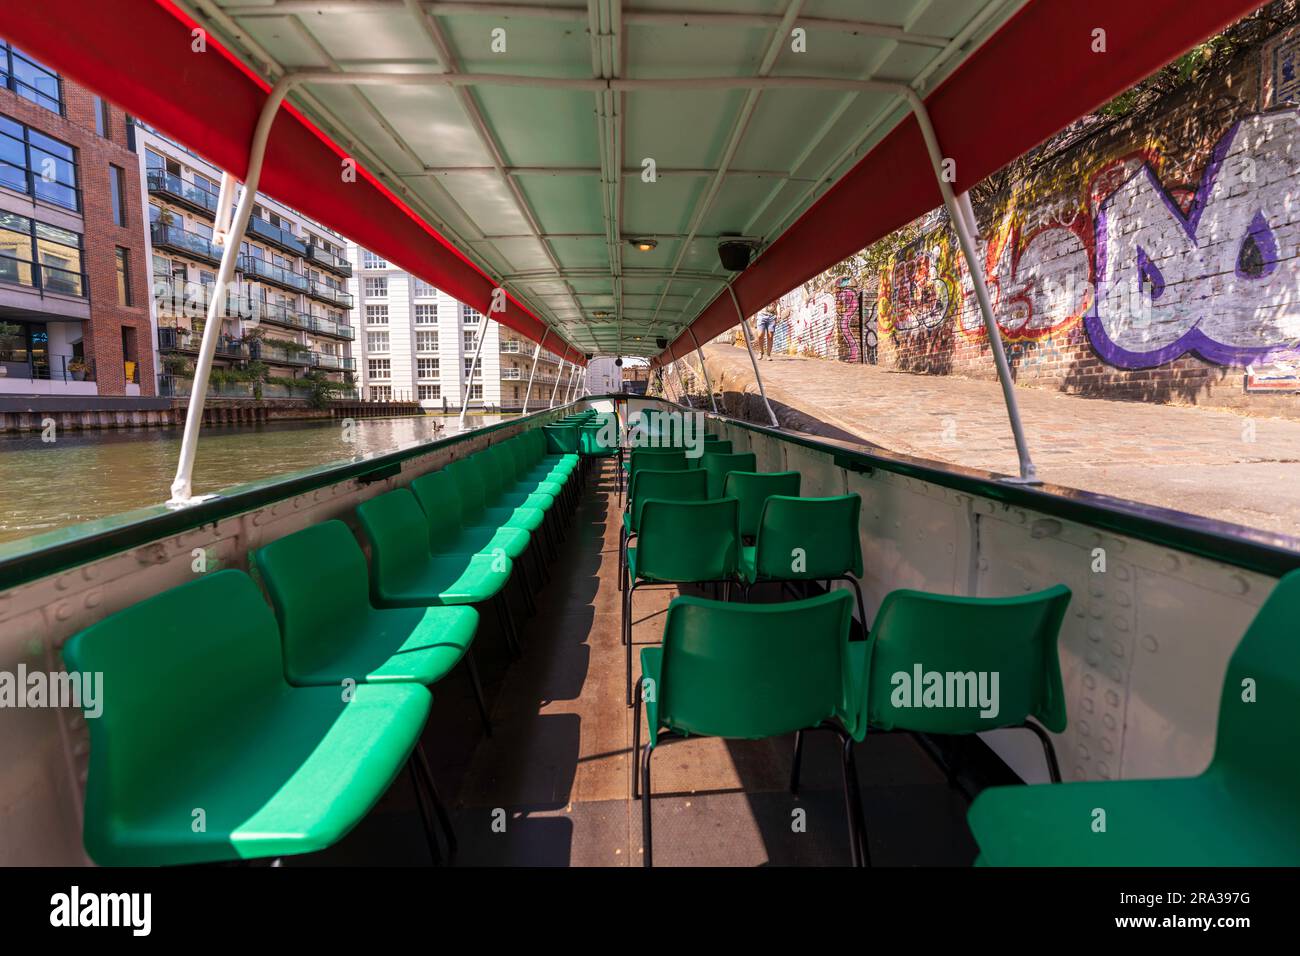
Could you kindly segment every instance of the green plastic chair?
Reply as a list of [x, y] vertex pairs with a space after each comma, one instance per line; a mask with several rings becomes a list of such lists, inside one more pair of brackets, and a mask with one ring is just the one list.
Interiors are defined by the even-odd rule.
[[740, 503], [740, 532], [743, 538], [752, 539], [756, 536], [762, 512], [768, 498], [774, 495], [798, 498], [801, 490], [801, 473], [794, 471], [772, 472], [768, 473], [732, 471], [725, 476], [723, 484], [723, 497], [737, 497]]
[[723, 494], [723, 485], [726, 475], [732, 471], [754, 472], [756, 468], [756, 456], [754, 452], [731, 453], [720, 453], [706, 450], [699, 460], [699, 467], [709, 476], [708, 483], [710, 498], [720, 498]]
[[634, 591], [644, 585], [724, 583], [728, 587], [739, 571], [738, 501], [726, 498], [701, 501], [674, 501], [647, 499], [642, 502], [638, 526], [638, 546], [626, 548], [622, 622], [626, 655], [627, 706], [632, 706], [632, 624]]
[[[1296, 640], [1296, 623], [1300, 618], [1300, 570], [1281, 577], [1229, 660], [1220, 698], [1214, 755], [1207, 769], [1196, 777], [1085, 782], [989, 788], [979, 795], [968, 811], [968, 822], [981, 850], [977, 864], [1003, 866], [1146, 866], [1151, 867], [1300, 866], [1300, 764], [1293, 758], [1300, 746], [1297, 716], [1300, 697], [1300, 646]], [[1104, 811], [1104, 831], [1098, 830], [1098, 810]]]
[[[683, 449], [633, 448], [625, 465], [626, 475], [626, 486], [629, 492], [637, 471], [644, 468], [658, 471], [675, 470], [687, 470], [688, 463]], [[619, 505], [624, 504], [621, 493]]]
[[[664, 737], [710, 736], [755, 740], [818, 728], [832, 730], [840, 739], [852, 863], [861, 866], [864, 828], [852, 744], [861, 739], [852, 705], [856, 678], [848, 651], [852, 603], [847, 592], [838, 591], [799, 601], [762, 605], [731, 604], [688, 596], [678, 597], [669, 606], [662, 646], [642, 648], [640, 689], [634, 723], [634, 753], [639, 753], [643, 832], [643, 865], [652, 866], [651, 756]], [[641, 705], [647, 710], [648, 742], [641, 748]], [[633, 798], [637, 797], [634, 773]]]
[[683, 501], [702, 501], [707, 499], [707, 476], [701, 471], [683, 471], [677, 470], [659, 471], [644, 469], [638, 471], [629, 498], [629, 509], [623, 513], [620, 531], [619, 568], [618, 586], [621, 591], [624, 586], [624, 572], [626, 565], [626, 551], [631, 539], [637, 535], [640, 524], [641, 505], [649, 498]]
[[367, 566], [361, 547], [343, 522], [332, 519], [280, 538], [252, 553], [253, 562], [275, 610], [280, 627], [285, 677], [294, 686], [341, 686], [346, 680], [361, 683], [414, 681], [431, 687], [464, 660], [485, 731], [491, 735], [491, 725], [471, 647], [478, 625], [478, 613], [472, 606], [376, 609], [370, 603], [367, 591]]
[[360, 683], [346, 702], [338, 687], [293, 687], [285, 680], [277, 621], [254, 583], [243, 571], [219, 570], [144, 600], [87, 628], [67, 641], [62, 653], [71, 672], [101, 673], [107, 692], [99, 718], [88, 719], [91, 747], [83, 832], [86, 851], [100, 865], [150, 866], [208, 863], [309, 853], [334, 845], [366, 815], [396, 778], [415, 748], [432, 700], [427, 689], [416, 682]]
[[523, 528], [531, 533], [542, 529], [548, 513], [540, 508], [489, 504], [486, 496], [488, 479], [484, 473], [485, 463], [471, 456], [448, 464], [444, 469], [454, 480], [458, 489], [462, 506], [462, 521], [469, 525], [485, 524], [498, 527]]
[[697, 456], [687, 458], [688, 468], [701, 470], [704, 457], [711, 454], [718, 454], [729, 455], [733, 453], [733, 443], [728, 440], [710, 439], [706, 437], [700, 447], [701, 453]]
[[512, 559], [519, 558], [526, 550], [532, 538], [528, 529], [490, 524], [466, 525], [460, 490], [454, 476], [444, 469], [415, 478], [409, 486], [421, 507], [427, 522], [431, 551], [450, 553], [489, 553], [503, 552]]
[[863, 628], [867, 621], [860, 583], [864, 570], [859, 533], [860, 495], [854, 494], [816, 498], [769, 495], [761, 511], [753, 545], [742, 548], [741, 573], [747, 589], [760, 582], [816, 582], [846, 580], [854, 590]]

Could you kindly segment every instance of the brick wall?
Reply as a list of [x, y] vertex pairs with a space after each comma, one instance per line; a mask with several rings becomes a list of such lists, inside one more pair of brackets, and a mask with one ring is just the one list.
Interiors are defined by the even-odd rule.
[[[90, 318], [85, 324], [84, 350], [93, 364], [99, 395], [121, 396], [126, 393], [121, 328], [135, 328], [140, 395], [154, 395], [154, 353], [149, 316], [150, 270], [145, 254], [143, 211], [137, 155], [128, 148], [126, 118], [122, 110], [112, 105], [107, 139], [96, 134], [95, 95], [64, 77], [63, 85], [65, 109], [62, 117], [7, 90], [0, 89], [0, 112], [70, 145], [77, 149], [78, 183], [81, 189], [84, 222], [83, 267], [89, 276]], [[110, 164], [124, 170], [127, 225], [119, 228], [114, 221], [110, 184]], [[132, 306], [118, 306], [115, 249], [120, 246], [129, 250]]]
[[[977, 204], [981, 256], [1002, 338], [1017, 383], [1100, 397], [1238, 407], [1267, 414], [1300, 415], [1300, 182], [1300, 121], [1289, 81], [1300, 85], [1300, 28], [1292, 26], [1236, 54], [1225, 67], [1123, 121], [1087, 122], [1060, 139]], [[860, 282], [868, 334], [874, 317], [879, 363], [902, 371], [989, 379], [996, 376], [987, 335], [955, 237], [941, 211], [918, 223], [920, 237]], [[825, 294], [795, 292], [777, 336], [777, 350], [855, 361], [864, 357], [850, 344], [852, 319], [839, 316]]]

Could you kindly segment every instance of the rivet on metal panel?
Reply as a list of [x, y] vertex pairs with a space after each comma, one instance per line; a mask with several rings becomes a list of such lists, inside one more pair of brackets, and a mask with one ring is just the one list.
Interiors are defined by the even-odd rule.
[[1090, 698], [1083, 698], [1080, 703], [1081, 710], [1086, 713], [1093, 713], [1095, 708], [1094, 701]]
[[251, 522], [254, 527], [261, 527], [264, 521], [264, 512], [259, 511], [253, 513], [250, 517]]
[[1094, 648], [1088, 648], [1085, 654], [1085, 660], [1088, 665], [1095, 667], [1100, 661], [1100, 652]]
[[1114, 750], [1114, 746], [1112, 742], [1109, 738], [1103, 738], [1101, 742], [1101, 748], [1104, 753], [1109, 754], [1113, 753]]
[[1105, 590], [1104, 585], [1098, 576], [1094, 576], [1089, 585], [1089, 593], [1094, 597], [1100, 597], [1104, 596]]
[[1128, 619], [1122, 616], [1117, 616], [1114, 618], [1113, 625], [1115, 629], [1121, 632], [1127, 632], [1130, 627]]
[[1062, 523], [1055, 519], [1036, 519], [1031, 526], [1031, 537], [1036, 538], [1053, 537], [1061, 534], [1063, 527]]
[[1118, 605], [1122, 607], [1129, 607], [1131, 603], [1131, 599], [1128, 593], [1123, 591], [1118, 591], [1115, 596], [1115, 600]]
[[66, 621], [73, 615], [72, 607], [66, 603], [61, 603], [56, 607], [55, 614], [56, 621]]
[[1118, 693], [1113, 690], [1108, 690], [1106, 693], [1106, 702], [1108, 706], [1114, 708], [1119, 706], [1120, 700]]
[[1076, 766], [1073, 771], [1074, 779], [1081, 781], [1086, 780], [1086, 773], [1083, 767], [1080, 766]]
[[97, 580], [100, 575], [100, 570], [98, 564], [92, 563], [84, 566], [81, 570], [84, 581], [92, 581]]
[[68, 579], [68, 575], [62, 574], [56, 578], [55, 585], [56, 589], [60, 591], [66, 590], [71, 586], [71, 582]]
[[1110, 779], [1111, 776], [1109, 766], [1104, 762], [1099, 762], [1096, 766], [1096, 771], [1098, 775], [1104, 779]]
[[1250, 589], [1250, 585], [1248, 581], [1243, 575], [1234, 573], [1231, 577], [1236, 585], [1238, 594], [1243, 595], [1247, 593]]
[[1181, 561], [1175, 554], [1165, 554], [1163, 564], [1166, 570], [1173, 572], [1179, 570], [1181, 566]]
[[1103, 629], [1101, 625], [1096, 623], [1090, 623], [1087, 628], [1087, 636], [1089, 640], [1095, 643], [1100, 641], [1103, 636]]
[[1089, 605], [1089, 614], [1094, 619], [1101, 619], [1104, 615], [1105, 604], [1101, 601], [1092, 601]]
[[1117, 723], [1114, 716], [1108, 713], [1103, 715], [1102, 720], [1103, 724], [1106, 728], [1111, 730], [1115, 729]]
[[1116, 567], [1114, 572], [1117, 579], [1121, 581], [1128, 581], [1130, 578], [1130, 572], [1127, 566], [1121, 564]]
[[101, 588], [95, 588], [84, 593], [83, 604], [86, 609], [92, 609], [98, 606], [102, 602], [103, 592]]
[[1146, 634], [1143, 638], [1143, 646], [1148, 652], [1155, 653], [1158, 649], [1158, 643], [1156, 637], [1152, 634]]
[[1080, 721], [1078, 725], [1078, 731], [1081, 736], [1090, 736], [1090, 725], [1085, 721]]
[[1090, 674], [1085, 674], [1082, 679], [1082, 682], [1085, 687], [1090, 690], [1095, 689], [1096, 685], [1096, 678]]
[[1125, 647], [1120, 641], [1113, 641], [1111, 647], [1111, 652], [1113, 656], [1122, 658], [1125, 654]]
[[1080, 759], [1086, 761], [1090, 759], [1090, 753], [1087, 747], [1080, 743], [1077, 748], [1077, 753]]

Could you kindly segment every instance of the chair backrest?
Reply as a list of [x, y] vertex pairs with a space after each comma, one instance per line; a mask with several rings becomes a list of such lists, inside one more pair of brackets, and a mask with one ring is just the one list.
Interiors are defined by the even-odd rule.
[[648, 498], [641, 502], [636, 568], [638, 578], [674, 582], [695, 582], [725, 580], [734, 576], [738, 568], [740, 544], [738, 530], [738, 502], [733, 498], [698, 501], [670, 501]]
[[632, 531], [639, 529], [642, 506], [647, 499], [656, 499], [678, 501], [702, 501], [707, 499], [707, 477], [703, 471], [658, 470], [642, 469], [634, 476], [629, 497]]
[[700, 466], [709, 476], [708, 484], [710, 497], [721, 497], [723, 493], [723, 484], [726, 474], [732, 471], [745, 471], [752, 472], [756, 470], [756, 456], [754, 452], [732, 453], [714, 452], [706, 449], [701, 458]]
[[446, 550], [461, 536], [465, 524], [460, 490], [455, 479], [445, 468], [413, 479], [409, 486], [424, 514], [427, 526], [430, 551], [436, 553]]
[[575, 454], [578, 450], [578, 429], [576, 425], [568, 424], [544, 425], [542, 429], [544, 434], [548, 453]]
[[1232, 786], [1265, 787], [1294, 807], [1300, 800], [1300, 762], [1293, 757], [1300, 748], [1300, 644], [1296, 641], [1300, 609], [1300, 571], [1292, 571], [1281, 578], [1257, 613], [1229, 661], [1221, 696], [1215, 752], [1210, 771], [1230, 781]]
[[805, 498], [777, 495], [769, 496], [761, 510], [755, 538], [755, 569], [758, 577], [774, 580], [826, 580], [847, 574], [859, 579], [864, 572], [859, 532], [860, 496], [856, 494], [818, 498]]
[[684, 450], [676, 449], [633, 449], [630, 455], [628, 475], [629, 488], [639, 469], [666, 470], [684, 470], [688, 467]]
[[939, 733], [967, 733], [1020, 724], [1030, 715], [1055, 733], [1065, 729], [1066, 711], [1057, 648], [1059, 630], [1072, 595], [1068, 587], [1058, 585], [1036, 593], [1006, 598], [985, 598], [942, 595], [909, 590], [893, 590], [881, 603], [870, 632], [864, 706], [872, 727]]
[[110, 809], [138, 802], [167, 767], [160, 764], [170, 750], [189, 750], [196, 739], [211, 736], [252, 701], [264, 700], [287, 689], [282, 666], [279, 628], [272, 612], [254, 582], [242, 570], [218, 570], [145, 599], [102, 620], [68, 639], [62, 653], [70, 673], [103, 674], [99, 689], [102, 713], [87, 722], [91, 737], [86, 844], [94, 856], [99, 840], [91, 825], [108, 825]]
[[801, 473], [796, 471], [771, 472], [767, 473], [738, 471], [730, 471], [724, 478], [722, 494], [728, 497], [736, 497], [740, 502], [740, 531], [742, 536], [755, 537], [766, 499], [774, 495], [798, 498], [801, 487]]
[[835, 591], [805, 600], [768, 604], [744, 604], [713, 601], [691, 596], [678, 597], [670, 604], [664, 630], [660, 686], [655, 688], [660, 724], [681, 732], [742, 739], [758, 739], [815, 727], [823, 720], [839, 719], [852, 731], [852, 676], [848, 669], [848, 641], [853, 602], [847, 591]]
[[581, 454], [591, 457], [603, 457], [613, 454], [618, 448], [618, 434], [616, 426], [602, 421], [583, 424], [580, 429], [579, 442], [579, 449]]
[[294, 670], [305, 673], [332, 659], [337, 649], [348, 645], [371, 610], [367, 588], [368, 574], [364, 553], [349, 528], [340, 520], [328, 520], [277, 539], [253, 552], [253, 561], [275, 609], [280, 628], [287, 674], [290, 661]]
[[461, 517], [463, 523], [468, 526], [477, 524], [487, 505], [486, 494], [483, 481], [479, 474], [478, 465], [472, 462], [470, 457], [449, 463], [443, 470], [452, 477], [458, 491], [462, 510]]
[[494, 444], [477, 453], [473, 458], [478, 459], [487, 483], [486, 497], [489, 502], [513, 490], [515, 483], [513, 459], [508, 450], [501, 444]]
[[381, 583], [391, 586], [409, 572], [424, 567], [428, 562], [430, 555], [425, 517], [414, 495], [409, 489], [402, 488], [379, 495], [357, 506], [356, 512], [363, 531], [370, 542], [372, 563], [371, 591], [372, 597], [379, 592]]

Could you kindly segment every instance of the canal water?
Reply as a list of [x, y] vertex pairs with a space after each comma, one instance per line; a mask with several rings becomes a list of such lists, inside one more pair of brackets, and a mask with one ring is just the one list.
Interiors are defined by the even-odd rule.
[[[179, 453], [181, 427], [61, 432], [53, 442], [43, 442], [39, 433], [0, 439], [0, 488], [4, 489], [0, 518], [0, 541], [8, 541], [163, 502], [168, 496]], [[244, 483], [399, 449], [459, 433], [456, 416], [430, 416], [354, 420], [353, 443], [345, 442], [340, 421], [270, 423], [262, 426], [204, 426], [200, 439], [193, 479], [194, 494], [217, 492]], [[504, 416], [476, 415], [466, 418], [467, 430], [500, 422]]]

